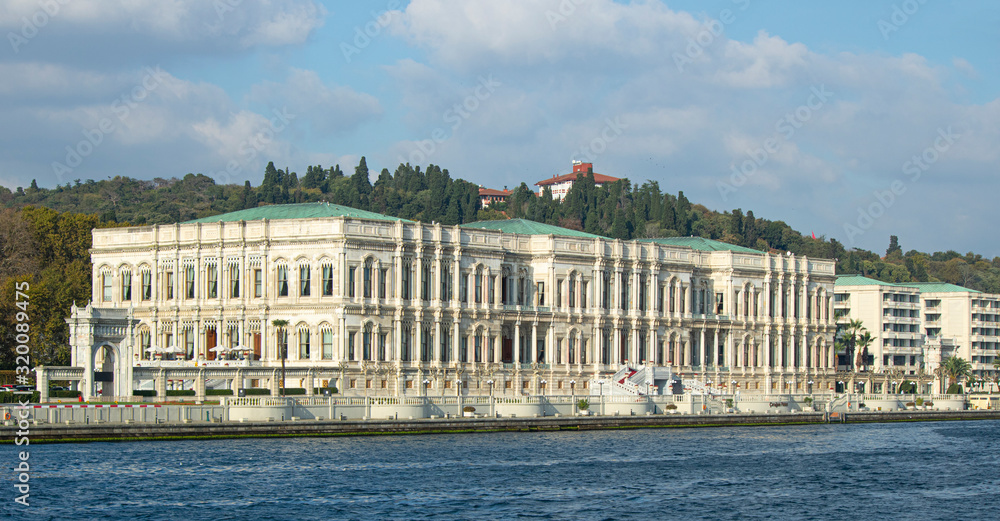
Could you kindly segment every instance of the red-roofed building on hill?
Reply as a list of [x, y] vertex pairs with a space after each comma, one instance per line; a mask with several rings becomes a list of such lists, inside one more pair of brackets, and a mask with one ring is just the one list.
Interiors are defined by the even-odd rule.
[[617, 178], [593, 172], [593, 164], [574, 161], [572, 173], [556, 176], [538, 182], [534, 184], [539, 187], [539, 195], [548, 185], [554, 199], [560, 200], [564, 198], [575, 181], [578, 175], [592, 175], [596, 186], [600, 187], [605, 183], [610, 183], [620, 180]]
[[482, 207], [484, 208], [494, 203], [506, 202], [511, 192], [505, 188], [504, 190], [499, 190], [480, 187], [479, 190], [479, 199]]

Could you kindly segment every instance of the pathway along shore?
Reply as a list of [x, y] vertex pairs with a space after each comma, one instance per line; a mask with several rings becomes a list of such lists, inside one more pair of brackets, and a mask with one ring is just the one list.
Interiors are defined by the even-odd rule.
[[29, 422], [28, 429], [14, 425], [0, 427], [0, 443], [11, 444], [24, 437], [32, 444], [68, 442], [205, 439], [218, 438], [336, 436], [494, 432], [590, 430], [647, 428], [678, 428], [842, 423], [874, 423], [920, 421], [990, 420], [1000, 419], [1000, 410], [972, 411], [918, 411], [827, 413], [688, 415], [556, 417], [526, 418], [460, 418], [404, 420], [309, 420], [274, 422], [193, 422], [124, 424], [120, 423], [84, 424], [50, 424]]

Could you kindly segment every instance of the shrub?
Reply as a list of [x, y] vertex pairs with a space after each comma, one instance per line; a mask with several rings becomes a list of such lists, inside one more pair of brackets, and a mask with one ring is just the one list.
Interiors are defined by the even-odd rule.
[[157, 396], [157, 392], [154, 390], [134, 390], [132, 394], [135, 396], [148, 397], [153, 397]]
[[166, 390], [166, 396], [195, 396], [195, 390]]
[[923, 398], [917, 398], [915, 402], [916, 407], [917, 406], [921, 406], [924, 405], [924, 401]]
[[904, 406], [908, 407], [912, 407], [916, 406], [916, 403], [914, 402], [908, 402], [904, 404], [906, 405]]
[[67, 390], [65, 391], [51, 391], [49, 394], [50, 398], [77, 398], [81, 395], [81, 391]]
[[[27, 395], [19, 394], [15, 394], [12, 392], [0, 392], [0, 403], [18, 403], [22, 401]], [[39, 393], [36, 391], [31, 394], [28, 402], [38, 403], [39, 399]]]
[[580, 399], [577, 403], [577, 405], [578, 409], [582, 411], [590, 409], [589, 408], [589, 401], [585, 399]]
[[955, 383], [950, 385], [947, 389], [945, 394], [964, 394], [963, 387], [959, 384]]
[[667, 410], [676, 410], [677, 408], [678, 407], [674, 404], [667, 404], [664, 408]]
[[331, 394], [337, 394], [339, 390], [335, 387], [327, 387], [325, 388], [314, 388], [314, 393], [318, 395], [323, 395], [327, 390]]
[[307, 391], [303, 388], [284, 388], [283, 391], [283, 395], [305, 395]]
[[263, 396], [271, 394], [269, 389], [263, 388], [245, 388], [243, 390], [246, 396]]
[[476, 411], [475, 407], [471, 406], [466, 406], [463, 408], [463, 412], [468, 413], [472, 413]]
[[804, 402], [808, 405], [813, 403], [813, 398], [809, 397], [805, 397], [804, 400]]
[[230, 389], [206, 389], [206, 396], [231, 396], [234, 392]]

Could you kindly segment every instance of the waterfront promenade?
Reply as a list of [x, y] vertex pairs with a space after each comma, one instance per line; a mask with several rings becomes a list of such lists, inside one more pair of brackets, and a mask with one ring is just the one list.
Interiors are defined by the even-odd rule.
[[0, 439], [9, 443], [26, 431], [31, 442], [207, 438], [224, 437], [305, 436], [554, 430], [594, 430], [598, 429], [914, 421], [1000, 419], [1000, 410], [964, 410], [964, 400], [956, 396], [928, 397], [920, 402], [933, 405], [916, 407], [909, 397], [849, 395], [830, 396], [827, 400], [791, 395], [754, 395], [726, 398], [692, 395], [656, 397], [586, 397], [586, 409], [581, 409], [580, 398], [554, 397], [491, 398], [487, 397], [393, 397], [225, 398], [218, 404], [72, 404], [34, 405], [24, 408], [5, 407]]

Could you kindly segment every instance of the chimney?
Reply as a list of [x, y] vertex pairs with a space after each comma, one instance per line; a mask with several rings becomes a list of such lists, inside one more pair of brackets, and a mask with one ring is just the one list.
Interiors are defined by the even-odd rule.
[[593, 173], [593, 167], [592, 163], [585, 163], [577, 161], [574, 161], [573, 166], [573, 173]]

